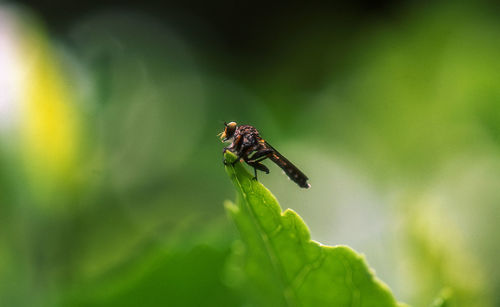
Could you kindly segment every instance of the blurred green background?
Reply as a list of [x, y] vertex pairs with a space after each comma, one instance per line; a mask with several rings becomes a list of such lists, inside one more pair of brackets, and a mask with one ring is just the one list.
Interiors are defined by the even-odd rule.
[[499, 7], [493, 2], [374, 2], [366, 1], [295, 4], [257, 2], [238, 4], [227, 1], [205, 2], [193, 0], [181, 3], [90, 1], [75, 3], [54, 1], [0, 3], [0, 306], [249, 306], [250, 299], [233, 274], [229, 277], [231, 249], [239, 234], [224, 212], [222, 201], [236, 196], [222, 166], [222, 145], [216, 136], [223, 128], [224, 120], [255, 125], [269, 142], [310, 176], [311, 190], [298, 189], [277, 167], [268, 163], [272, 173], [259, 178], [274, 193], [284, 208], [292, 208], [304, 218], [315, 240], [330, 245], [345, 244], [366, 255], [367, 261], [400, 301], [416, 306], [428, 306], [443, 289], [451, 292], [454, 306], [500, 306], [500, 228], [500, 30]]

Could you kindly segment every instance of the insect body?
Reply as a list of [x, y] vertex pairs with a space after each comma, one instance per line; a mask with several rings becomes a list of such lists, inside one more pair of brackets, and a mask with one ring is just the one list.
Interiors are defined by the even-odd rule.
[[260, 136], [258, 131], [253, 126], [247, 125], [242, 125], [238, 126], [235, 122], [225, 123], [225, 128], [220, 137], [223, 142], [231, 141], [229, 146], [224, 148], [223, 152], [229, 150], [237, 155], [237, 159], [232, 163], [234, 164], [240, 161], [241, 159], [254, 168], [255, 179], [257, 179], [257, 169], [268, 174], [269, 170], [265, 165], [260, 162], [268, 158], [278, 165], [285, 173], [293, 181], [303, 188], [309, 188], [310, 184], [307, 183], [308, 177], [263, 139]]

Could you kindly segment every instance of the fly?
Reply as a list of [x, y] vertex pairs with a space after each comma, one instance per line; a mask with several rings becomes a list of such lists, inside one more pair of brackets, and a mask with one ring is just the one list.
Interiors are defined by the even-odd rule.
[[308, 177], [287, 159], [262, 138], [261, 138], [257, 129], [249, 125], [242, 125], [238, 126], [235, 122], [225, 123], [225, 129], [220, 135], [222, 142], [231, 142], [230, 145], [224, 148], [223, 152], [230, 151], [237, 155], [237, 159], [232, 163], [233, 165], [241, 160], [245, 161], [249, 165], [254, 168], [254, 179], [257, 179], [257, 169], [268, 174], [269, 170], [265, 165], [260, 162], [268, 158], [280, 167], [290, 179], [303, 188], [309, 188], [310, 184], [307, 183]]

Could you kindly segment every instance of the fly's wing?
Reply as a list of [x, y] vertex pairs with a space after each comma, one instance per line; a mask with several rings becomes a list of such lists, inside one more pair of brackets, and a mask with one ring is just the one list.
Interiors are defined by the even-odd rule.
[[303, 188], [309, 188], [310, 184], [307, 183], [308, 177], [303, 173], [294, 165], [287, 159], [283, 156], [267, 142], [265, 142], [267, 147], [268, 147], [274, 151], [268, 157], [281, 168], [289, 178]]

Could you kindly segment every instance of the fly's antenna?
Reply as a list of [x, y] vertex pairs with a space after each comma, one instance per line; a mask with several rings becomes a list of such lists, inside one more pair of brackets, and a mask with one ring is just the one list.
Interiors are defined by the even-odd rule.
[[224, 124], [225, 127], [227, 125], [227, 122], [224, 120], [218, 120], [217, 122], [220, 124]]

